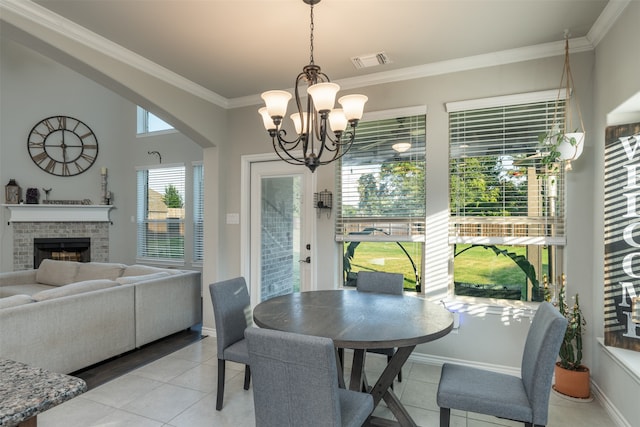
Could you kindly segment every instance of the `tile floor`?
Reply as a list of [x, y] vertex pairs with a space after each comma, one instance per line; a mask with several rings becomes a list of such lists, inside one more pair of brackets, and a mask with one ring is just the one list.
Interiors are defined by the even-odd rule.
[[[208, 337], [92, 390], [38, 416], [38, 427], [130, 427], [232, 427], [255, 426], [252, 392], [243, 390], [243, 366], [228, 362], [223, 411], [215, 411], [217, 372], [217, 363], [215, 338]], [[422, 426], [437, 426], [439, 422], [439, 411], [435, 400], [440, 367], [408, 362], [403, 369], [403, 382], [395, 384], [395, 390], [416, 422]], [[615, 425], [600, 404], [596, 401], [589, 403], [578, 403], [567, 400], [552, 393], [548, 427], [607, 427]], [[452, 427], [476, 427], [523, 426], [521, 424], [475, 414], [453, 411]], [[386, 358], [369, 354], [366, 364], [369, 378], [374, 378], [383, 368]], [[390, 412], [383, 406], [375, 410], [377, 415], [390, 418]]]

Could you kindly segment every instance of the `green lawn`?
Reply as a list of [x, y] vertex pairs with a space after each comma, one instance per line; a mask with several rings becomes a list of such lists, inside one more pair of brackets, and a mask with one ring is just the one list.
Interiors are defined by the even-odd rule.
[[[526, 275], [510, 257], [502, 255], [496, 255], [493, 250], [480, 247], [475, 247], [463, 252], [455, 258], [454, 267], [454, 281], [456, 285], [456, 294], [484, 297], [515, 299], [521, 299], [521, 290], [526, 289]], [[405, 278], [405, 289], [415, 289], [415, 274], [409, 259], [395, 242], [362, 242], [357, 246], [351, 264], [353, 273], [362, 270], [375, 271], [398, 272], [403, 274]], [[421, 261], [421, 245], [417, 243], [401, 242], [419, 268]], [[526, 255], [526, 247], [499, 247], [521, 255]], [[458, 253], [471, 245], [457, 245], [456, 249]], [[543, 259], [546, 259], [547, 252], [546, 247], [543, 251]], [[547, 271], [546, 261], [543, 265], [543, 272]], [[538, 277], [540, 283], [542, 286], [542, 278]], [[345, 242], [345, 251], [348, 244]]]

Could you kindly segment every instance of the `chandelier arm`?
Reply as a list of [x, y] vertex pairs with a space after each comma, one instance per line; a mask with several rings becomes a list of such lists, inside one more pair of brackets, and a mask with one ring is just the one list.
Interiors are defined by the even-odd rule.
[[[278, 156], [282, 160], [290, 164], [299, 165], [303, 165], [305, 162], [292, 156], [287, 149], [284, 148], [279, 138], [273, 136], [272, 141], [274, 151]], [[297, 140], [296, 145], [290, 148], [289, 150], [295, 149], [299, 140]], [[284, 152], [288, 157], [282, 156]]]
[[355, 138], [355, 131], [353, 132], [347, 132], [351, 135], [345, 143], [341, 143], [340, 146], [347, 146], [344, 150], [339, 151], [337, 146], [335, 150], [330, 150], [336, 153], [329, 159], [324, 161], [320, 161], [317, 165], [326, 165], [338, 160], [348, 153], [352, 146], [352, 144]]

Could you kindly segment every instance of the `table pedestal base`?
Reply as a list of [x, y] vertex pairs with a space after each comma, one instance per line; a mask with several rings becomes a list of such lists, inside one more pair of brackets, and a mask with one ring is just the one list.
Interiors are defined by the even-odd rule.
[[376, 426], [388, 426], [397, 425], [411, 427], [416, 427], [417, 425], [393, 391], [391, 387], [392, 383], [416, 346], [399, 347], [372, 388], [368, 386], [366, 377], [364, 373], [364, 363], [366, 350], [362, 349], [354, 349], [352, 368], [349, 389], [357, 391], [368, 390], [373, 397], [374, 403], [374, 409], [382, 399], [398, 421], [397, 422], [376, 417], [372, 417], [369, 421], [369, 425]]

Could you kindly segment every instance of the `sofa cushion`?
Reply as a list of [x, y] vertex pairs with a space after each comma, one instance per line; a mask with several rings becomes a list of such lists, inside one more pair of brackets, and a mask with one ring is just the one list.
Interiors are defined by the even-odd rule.
[[78, 269], [74, 282], [77, 282], [98, 279], [105, 279], [114, 280], [121, 276], [126, 266], [124, 264], [114, 263], [92, 262], [80, 263]]
[[44, 259], [37, 270], [36, 277], [36, 281], [42, 284], [58, 286], [64, 285], [75, 282], [75, 278], [77, 273], [79, 263], [70, 261], [59, 261], [48, 259]]
[[166, 272], [170, 274], [177, 274], [181, 272], [178, 270], [171, 270], [163, 268], [141, 265], [131, 265], [126, 267], [121, 277], [137, 276], [150, 274], [160, 272]]
[[56, 286], [47, 285], [41, 284], [22, 284], [18, 285], [0, 286], [0, 298], [10, 297], [10, 296], [26, 294], [27, 295], [32, 295], [45, 290], [54, 289], [58, 287]]
[[0, 309], [8, 308], [26, 304], [34, 302], [31, 296], [27, 295], [15, 295], [8, 297], [4, 298], [0, 298]]
[[32, 296], [33, 299], [37, 301], [41, 301], [73, 295], [86, 292], [89, 292], [110, 287], [117, 286], [117, 282], [106, 279], [96, 279], [73, 283], [37, 293]]
[[116, 282], [122, 285], [130, 284], [135, 283], [167, 277], [172, 275], [167, 272], [162, 271], [154, 273], [136, 276], [118, 277], [120, 278], [115, 279]]

